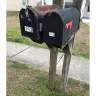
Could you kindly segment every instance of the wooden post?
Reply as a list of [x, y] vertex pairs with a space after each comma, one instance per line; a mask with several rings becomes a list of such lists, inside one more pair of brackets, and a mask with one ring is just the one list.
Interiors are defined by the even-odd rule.
[[[64, 49], [65, 50], [63, 50], [65, 54], [63, 55], [65, 55], [64, 58], [62, 71], [61, 80], [61, 91], [65, 91], [67, 86], [67, 82], [69, 69], [71, 58], [72, 50], [74, 42], [74, 40], [75, 36], [74, 36], [67, 45]], [[73, 0], [73, 5], [71, 6], [78, 8], [80, 11], [81, 9], [83, 0]]]
[[57, 58], [58, 48], [56, 48], [52, 46], [50, 48], [50, 60], [49, 73], [49, 86], [48, 86], [50, 90], [53, 90], [54, 86], [55, 76], [56, 72], [56, 68]]
[[74, 42], [74, 38], [75, 38], [74, 36], [64, 49], [63, 52], [64, 50], [64, 58], [62, 71], [61, 80], [61, 91], [65, 91], [67, 86], [67, 82], [69, 69], [71, 58], [72, 50]]

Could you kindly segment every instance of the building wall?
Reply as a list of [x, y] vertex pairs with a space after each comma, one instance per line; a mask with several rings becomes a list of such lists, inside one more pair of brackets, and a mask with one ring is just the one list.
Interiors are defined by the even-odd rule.
[[[46, 0], [46, 4], [48, 5], [52, 5], [53, 4], [53, 0]], [[44, 4], [44, 0], [42, 0], [42, 6]]]
[[8, 11], [13, 10], [11, 11], [16, 11], [20, 10], [21, 6], [21, 0], [7, 0], [7, 9]]
[[[21, 9], [22, 5], [22, 0], [7, 0], [7, 9], [5, 10], [14, 11], [19, 11]], [[39, 1], [40, 3], [41, 0], [28, 0], [30, 1], [29, 4], [30, 5], [32, 6], [36, 6]], [[53, 1], [54, 0], [46, 0], [46, 4], [48, 5], [52, 5]], [[72, 2], [74, 0], [63, 0], [66, 2]], [[43, 4], [44, 6], [44, 0], [42, 0], [42, 6]]]
[[[7, 9], [5, 10], [12, 11], [19, 11], [22, 7], [22, 0], [7, 0]], [[30, 1], [29, 4], [29, 5], [34, 6], [36, 6], [38, 2], [42, 1], [40, 0], [28, 0]]]
[[81, 17], [84, 18], [90, 18], [90, 14], [89, 16], [90, 12], [88, 12], [88, 6], [90, 5], [90, 1], [88, 0], [83, 0], [82, 8], [81, 9], [81, 14], [82, 12]]
[[[7, 0], [7, 9], [5, 10], [12, 11], [19, 11], [22, 7], [22, 0]], [[87, 6], [86, 8], [87, 5], [85, 7], [86, 1], [87, 1], [87, 3], [88, 5], [89, 0], [87, 0], [83, 0], [82, 11], [81, 9], [82, 16], [80, 17], [89, 17], [89, 13], [91, 13], [86, 11], [87, 9], [86, 10]], [[31, 6], [36, 6], [37, 4], [38, 3], [42, 5], [44, 5], [44, 0], [41, 1], [43, 2], [39, 3], [41, 0], [28, 0], [30, 1], [29, 4]], [[54, 0], [46, 0], [46, 4], [48, 5], [52, 5], [53, 1]], [[64, 0], [65, 2], [64, 1], [64, 5], [65, 3], [66, 2], [71, 2], [72, 4], [73, 0]]]

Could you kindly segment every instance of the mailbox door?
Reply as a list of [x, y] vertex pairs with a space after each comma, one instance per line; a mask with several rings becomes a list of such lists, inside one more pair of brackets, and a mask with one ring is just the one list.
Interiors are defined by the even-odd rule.
[[55, 45], [53, 46], [60, 47], [62, 45], [62, 41], [63, 31], [63, 22], [60, 16], [57, 14], [53, 12], [52, 13], [48, 13], [44, 16], [43, 23], [43, 30], [44, 34], [43, 32], [43, 38], [45, 42], [46, 43], [50, 45]]
[[[38, 31], [38, 24], [37, 20], [38, 22], [36, 14], [29, 9], [25, 10], [26, 9], [21, 9], [19, 16], [20, 20], [20, 24], [21, 30], [22, 35], [33, 39], [37, 39], [36, 40], [40, 38]], [[28, 12], [27, 16], [28, 15], [27, 17], [25, 12], [27, 11]]]
[[[63, 46], [67, 41], [68, 43], [68, 41], [74, 33], [75, 33], [79, 30], [80, 18], [80, 13], [78, 9], [76, 8], [72, 8], [74, 7], [70, 8], [66, 8], [63, 13], [64, 23], [63, 29], [64, 27], [63, 32], [63, 41], [62, 39]], [[64, 15], [64, 13], [65, 13], [65, 14]]]
[[78, 9], [77, 8], [73, 8], [72, 6], [72, 8], [68, 8], [54, 11], [54, 12], [49, 13], [45, 15], [44, 20], [44, 24], [43, 29], [44, 33], [43, 37], [45, 42], [51, 45], [55, 45], [53, 46], [57, 47], [61, 48], [64, 44], [68, 42], [68, 41], [74, 33], [78, 31], [79, 29], [80, 17], [80, 13]]

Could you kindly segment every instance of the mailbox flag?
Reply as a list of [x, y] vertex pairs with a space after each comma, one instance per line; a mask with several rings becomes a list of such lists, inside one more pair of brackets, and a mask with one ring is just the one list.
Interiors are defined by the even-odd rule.
[[71, 21], [65, 25], [65, 29], [66, 27], [68, 30], [68, 28], [72, 29], [73, 21]]

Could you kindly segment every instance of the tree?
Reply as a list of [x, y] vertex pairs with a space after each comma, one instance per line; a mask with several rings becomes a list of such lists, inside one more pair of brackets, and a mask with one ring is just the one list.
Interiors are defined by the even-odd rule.
[[64, 1], [65, 0], [53, 0], [53, 4], [59, 5], [58, 6], [62, 9], [63, 9]]

